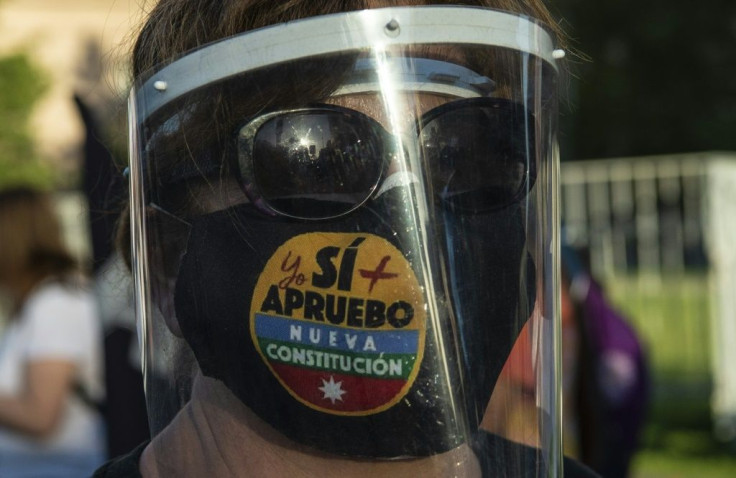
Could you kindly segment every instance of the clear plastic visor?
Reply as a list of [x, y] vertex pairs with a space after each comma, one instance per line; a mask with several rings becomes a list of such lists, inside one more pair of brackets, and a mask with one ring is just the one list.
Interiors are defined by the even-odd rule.
[[[438, 473], [443, 455], [469, 476], [546, 476], [562, 469], [558, 358], [557, 239], [556, 72], [548, 33], [534, 22], [497, 11], [464, 8], [384, 9], [320, 18], [258, 31], [211, 45], [181, 58], [137, 86], [131, 94], [131, 215], [138, 318], [143, 342], [147, 401], [154, 435], [184, 419], [190, 407], [232, 408], [273, 428], [286, 442], [368, 466], [411, 456]], [[263, 45], [280, 37], [288, 60], [261, 61]], [[468, 27], [445, 27], [448, 17], [486, 25], [468, 38]], [[307, 31], [315, 38], [299, 57], [292, 41]], [[242, 443], [243, 453], [258, 452], [256, 444]], [[434, 21], [443, 34], [424, 35]]]

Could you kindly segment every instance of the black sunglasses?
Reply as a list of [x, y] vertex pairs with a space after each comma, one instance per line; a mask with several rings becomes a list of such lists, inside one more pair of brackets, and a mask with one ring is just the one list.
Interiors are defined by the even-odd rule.
[[[391, 162], [400, 156], [401, 140], [387, 132], [377, 121], [358, 111], [331, 105], [317, 105], [313, 107], [276, 111], [256, 117], [239, 129], [237, 137], [237, 171], [242, 188], [252, 202], [269, 214], [312, 220], [334, 218], [355, 210], [375, 194]], [[450, 102], [424, 114], [416, 124], [421, 158], [427, 165], [435, 197], [460, 211], [477, 212], [498, 209], [518, 201], [526, 195], [536, 179], [533, 117], [523, 106], [508, 100], [497, 98], [475, 98]]]

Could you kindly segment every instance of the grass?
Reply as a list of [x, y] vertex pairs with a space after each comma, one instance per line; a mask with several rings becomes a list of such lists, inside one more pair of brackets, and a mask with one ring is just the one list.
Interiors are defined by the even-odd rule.
[[694, 381], [701, 381], [710, 375], [710, 317], [709, 282], [706, 274], [688, 274], [665, 278], [644, 275], [631, 277], [617, 278], [607, 283], [607, 289], [612, 301], [632, 322], [644, 343], [653, 369], [658, 377], [672, 376], [682, 378], [683, 374]]
[[649, 416], [641, 438], [642, 446], [632, 465], [632, 478], [715, 478], [736, 477], [736, 445], [718, 442], [713, 435], [710, 395], [712, 387], [710, 371], [710, 325], [709, 286], [706, 274], [688, 274], [664, 279], [653, 276], [619, 277], [606, 283], [606, 288], [612, 301], [631, 321], [637, 330], [646, 348], [652, 373], [653, 390]]
[[631, 478], [733, 478], [736, 474], [736, 463], [733, 454], [707, 455], [683, 455], [677, 452], [667, 452], [644, 449], [635, 457]]
[[712, 431], [711, 411], [709, 406], [710, 386], [708, 381], [697, 382], [687, 379], [677, 379], [670, 377], [655, 377], [655, 383], [653, 401], [647, 424], [642, 437], [642, 448], [635, 458], [632, 476], [636, 478], [656, 478], [701, 477], [705, 478], [736, 477], [736, 453], [731, 445], [718, 442], [714, 437]]

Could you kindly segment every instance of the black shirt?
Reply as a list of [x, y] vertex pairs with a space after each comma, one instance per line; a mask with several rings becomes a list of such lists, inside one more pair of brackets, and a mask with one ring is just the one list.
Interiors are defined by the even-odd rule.
[[149, 442], [145, 442], [128, 454], [121, 456], [110, 461], [105, 464], [94, 473], [93, 478], [142, 478], [139, 468], [139, 462], [142, 454]]
[[[545, 476], [543, 465], [540, 461], [541, 454], [539, 449], [517, 443], [487, 432], [481, 432], [476, 438], [473, 448], [481, 464], [482, 476], [487, 478], [506, 477], [511, 478]], [[570, 458], [564, 457], [563, 465], [565, 478], [600, 477], [593, 470]]]

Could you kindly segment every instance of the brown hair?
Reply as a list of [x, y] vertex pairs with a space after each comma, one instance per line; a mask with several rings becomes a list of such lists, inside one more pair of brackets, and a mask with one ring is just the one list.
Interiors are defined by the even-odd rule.
[[11, 293], [16, 311], [21, 307], [29, 292], [40, 282], [48, 277], [55, 276], [64, 280], [76, 267], [76, 262], [67, 250], [63, 242], [60, 225], [47, 194], [27, 187], [18, 187], [0, 191], [0, 283]]

